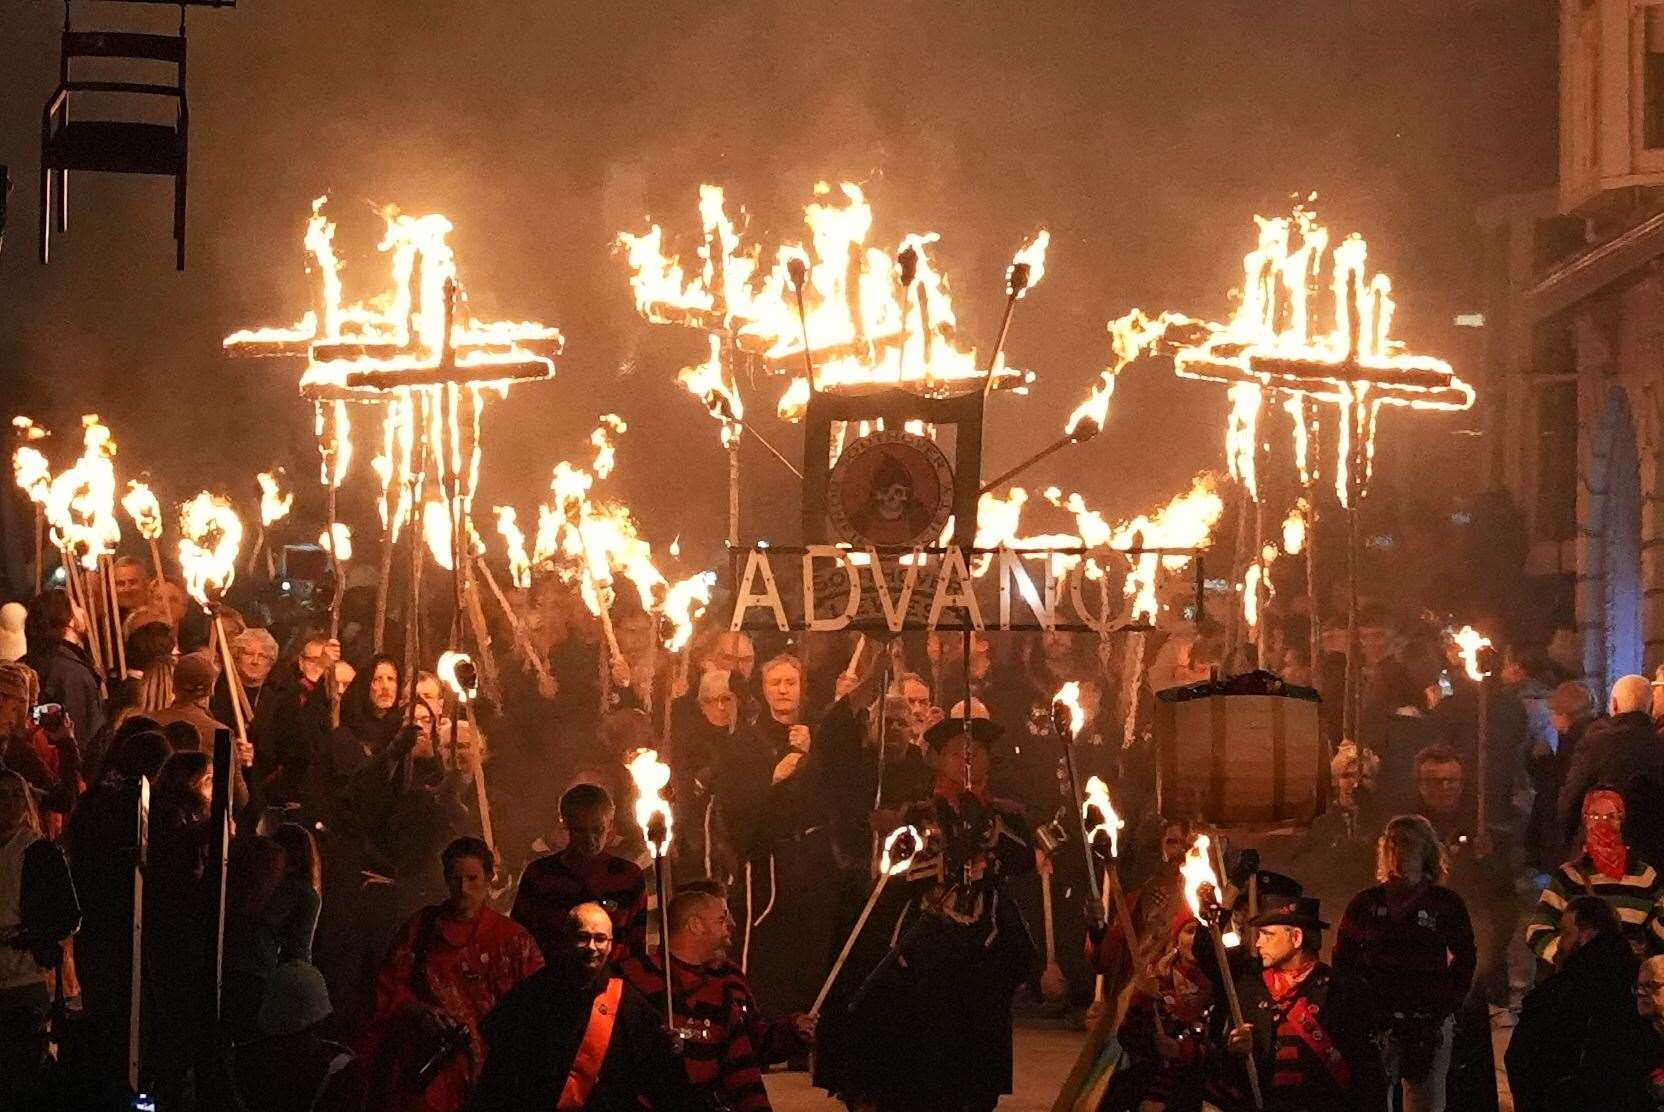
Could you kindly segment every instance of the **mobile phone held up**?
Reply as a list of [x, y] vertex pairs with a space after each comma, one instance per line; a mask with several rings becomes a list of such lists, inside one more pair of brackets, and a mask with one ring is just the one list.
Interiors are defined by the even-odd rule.
[[45, 703], [33, 707], [31, 711], [31, 718], [33, 723], [38, 726], [43, 726], [62, 719], [64, 707], [58, 703]]

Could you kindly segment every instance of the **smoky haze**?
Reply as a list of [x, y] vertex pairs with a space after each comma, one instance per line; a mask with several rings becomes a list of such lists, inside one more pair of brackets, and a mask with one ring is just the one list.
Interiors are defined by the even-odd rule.
[[[121, 444], [121, 475], [149, 468], [166, 500], [208, 485], [249, 498], [255, 471], [282, 461], [298, 476], [316, 475], [310, 411], [296, 394], [297, 365], [223, 358], [219, 339], [237, 327], [293, 322], [307, 306], [299, 238], [310, 198], [329, 193], [350, 297], [383, 288], [373, 203], [449, 215], [463, 278], [480, 316], [555, 323], [569, 341], [554, 383], [523, 387], [489, 409], [481, 502], [535, 507], [556, 459], [588, 460], [587, 434], [601, 411], [618, 411], [630, 424], [612, 484], [656, 539], [709, 553], [725, 532], [725, 467], [715, 425], [673, 379], [705, 350], [699, 336], [639, 319], [613, 237], [656, 220], [691, 255], [700, 182], [722, 184], [765, 245], [802, 237], [801, 208], [817, 180], [861, 182], [875, 210], [874, 244], [894, 245], [906, 231], [937, 231], [962, 330], [985, 352], [997, 327], [1009, 255], [1043, 225], [1054, 234], [1045, 279], [1018, 310], [1008, 361], [1039, 373], [1032, 396], [993, 401], [984, 454], [989, 475], [1052, 439], [1109, 356], [1104, 324], [1133, 306], [1223, 315], [1258, 213], [1275, 213], [1310, 191], [1333, 231], [1362, 231], [1399, 292], [1398, 335], [1485, 386], [1450, 318], [1477, 305], [1475, 206], [1487, 196], [1547, 185], [1554, 153], [1554, 5], [1547, 3], [1160, 3], [998, 4], [618, 3], [246, 0], [238, 10], [191, 12], [189, 270], [173, 272], [170, 181], [83, 175], [72, 182], [70, 228], [43, 269], [34, 258], [40, 109], [55, 80], [62, 8], [41, 2], [0, 5], [0, 155], [16, 183], [0, 273], [0, 379], [8, 407], [69, 431], [82, 411], [103, 414]], [[1078, 489], [1111, 514], [1138, 512], [1222, 460], [1223, 391], [1148, 365], [1123, 377], [1103, 436], [1024, 477], [1028, 486]], [[795, 534], [796, 500], [776, 463], [747, 447], [746, 536]], [[1384, 416], [1382, 469], [1409, 468], [1410, 449], [1478, 456], [1451, 434], [1472, 418], [1417, 420]], [[370, 522], [371, 411], [363, 411], [346, 516]], [[78, 2], [77, 24], [173, 25], [177, 13]], [[794, 456], [801, 436], [771, 418], [778, 382], [742, 382], [761, 429]]]

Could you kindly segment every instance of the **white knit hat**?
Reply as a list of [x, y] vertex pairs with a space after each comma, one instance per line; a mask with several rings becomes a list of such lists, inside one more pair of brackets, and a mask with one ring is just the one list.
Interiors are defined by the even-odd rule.
[[27, 611], [21, 603], [9, 602], [0, 607], [0, 661], [13, 661], [21, 659], [25, 655], [27, 648], [24, 627]]

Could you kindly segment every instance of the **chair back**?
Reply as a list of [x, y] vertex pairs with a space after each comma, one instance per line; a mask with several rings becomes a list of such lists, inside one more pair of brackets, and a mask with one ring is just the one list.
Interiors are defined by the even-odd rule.
[[185, 36], [113, 31], [79, 31], [65, 30], [62, 36], [62, 52], [63, 66], [67, 69], [71, 58], [112, 58], [161, 61], [184, 67], [186, 54], [186, 41]]

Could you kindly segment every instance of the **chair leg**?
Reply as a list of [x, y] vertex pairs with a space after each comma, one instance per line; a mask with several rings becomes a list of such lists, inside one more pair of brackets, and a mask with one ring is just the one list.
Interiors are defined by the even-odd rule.
[[39, 258], [42, 265], [48, 263], [52, 213], [52, 175], [54, 171], [49, 167], [43, 165], [41, 171], [39, 221]]
[[67, 169], [59, 170], [58, 203], [58, 232], [67, 234], [68, 222], [69, 190], [69, 173]]
[[187, 185], [185, 170], [182, 168], [176, 176], [175, 200], [174, 236], [176, 240], [176, 269], [182, 272], [185, 268], [186, 231], [186, 207]]

